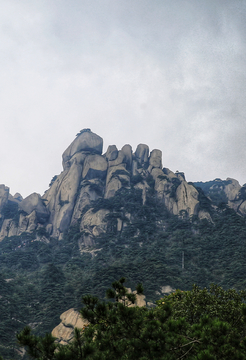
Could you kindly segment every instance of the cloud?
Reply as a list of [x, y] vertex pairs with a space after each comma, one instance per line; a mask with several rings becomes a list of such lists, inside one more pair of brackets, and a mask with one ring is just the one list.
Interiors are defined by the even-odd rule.
[[246, 134], [245, 117], [245, 58], [246, 40], [245, 17], [246, 7], [245, 2], [219, 1], [152, 1], [148, 0], [124, 1], [98, 1], [60, 0], [36, 2], [28, 0], [5, 0], [0, 3], [0, 48], [2, 55], [0, 61], [0, 114], [2, 122], [0, 149], [1, 153], [1, 182], [9, 186], [12, 193], [19, 191], [25, 196], [35, 191], [42, 193], [46, 190], [51, 177], [61, 171], [61, 155], [79, 130], [88, 127], [104, 138], [105, 152], [108, 144], [116, 144], [119, 148], [129, 142], [135, 149], [138, 143], [147, 143], [151, 149], [158, 148], [163, 151], [163, 165], [173, 170], [185, 171], [187, 180], [207, 180], [217, 177], [235, 177], [242, 183], [246, 182], [244, 139]]

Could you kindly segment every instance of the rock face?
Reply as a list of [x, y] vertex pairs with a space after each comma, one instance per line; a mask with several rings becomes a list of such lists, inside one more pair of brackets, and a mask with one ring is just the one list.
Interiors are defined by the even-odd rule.
[[[72, 308], [61, 314], [60, 319], [61, 319], [61, 323], [52, 330], [52, 336], [56, 338], [58, 343], [64, 345], [69, 344], [69, 343], [73, 338], [74, 329], [75, 327], [81, 330], [83, 330], [87, 325], [88, 327], [89, 323], [87, 320], [83, 319], [79, 312]], [[129, 306], [136, 306], [141, 307], [146, 306], [145, 296], [143, 295], [138, 295], [135, 290], [133, 293], [136, 294], [136, 303]], [[129, 292], [132, 292], [131, 289], [129, 288]]]
[[82, 178], [85, 179], [89, 180], [97, 178], [101, 180], [104, 180], [106, 176], [108, 167], [105, 158], [99, 155], [88, 155], [85, 160], [84, 163], [83, 169]]
[[29, 215], [34, 212], [39, 223], [45, 223], [49, 216], [49, 212], [45, 205], [44, 204], [40, 195], [36, 193], [33, 193], [20, 202], [19, 206], [20, 210], [24, 211], [25, 212]]
[[230, 178], [225, 179], [227, 180], [222, 180], [218, 178], [214, 180], [202, 183], [202, 182], [193, 183], [198, 187], [201, 187], [204, 191], [205, 195], [213, 202], [217, 205], [221, 203], [227, 204], [231, 208], [244, 217], [246, 214], [246, 184], [241, 187], [237, 180]]
[[[79, 242], [81, 249], [94, 246], [96, 238], [107, 231], [108, 226], [113, 226], [113, 220], [109, 220], [109, 211], [106, 205], [116, 196], [118, 191], [136, 189], [142, 193], [142, 203], [145, 204], [148, 192], [153, 191], [161, 206], [165, 207], [171, 214], [189, 217], [196, 215], [201, 219], [211, 220], [209, 213], [201, 205], [198, 185], [208, 187], [200, 183], [191, 184], [186, 182], [184, 173], [180, 172], [175, 173], [162, 166], [162, 152], [156, 148], [150, 152], [148, 145], [139, 144], [134, 152], [129, 144], [124, 145], [119, 151], [115, 145], [110, 145], [105, 154], [102, 154], [103, 142], [102, 138], [87, 129], [83, 129], [62, 155], [63, 165], [63, 171], [52, 179], [50, 186], [42, 197], [38, 194], [34, 193], [23, 199], [20, 194], [11, 195], [8, 188], [4, 185], [0, 185], [0, 241], [6, 236], [19, 235], [24, 232], [33, 232], [42, 226], [50, 236], [61, 239], [71, 225], [78, 225], [81, 235]], [[216, 191], [228, 205], [241, 215], [246, 215], [246, 186], [241, 187], [237, 181], [233, 179], [221, 180], [216, 178], [205, 195], [212, 199]], [[118, 232], [122, 232], [126, 215], [115, 217], [115, 227]], [[101, 201], [101, 208], [94, 210], [94, 204]], [[127, 213], [127, 221], [131, 221], [131, 213]]]
[[9, 188], [2, 184], [0, 186], [0, 210], [1, 212], [3, 208], [6, 203], [7, 203], [9, 195]]
[[73, 155], [79, 152], [84, 151], [92, 152], [98, 154], [102, 154], [103, 143], [103, 139], [99, 136], [91, 132], [90, 129], [84, 129], [78, 134], [76, 138], [65, 151], [62, 156], [63, 160], [64, 167], [67, 162], [73, 157]]
[[89, 247], [94, 245], [94, 238], [106, 232], [107, 226], [106, 216], [109, 212], [109, 210], [101, 209], [99, 211], [95, 212], [91, 209], [90, 210], [86, 212], [82, 219], [80, 229], [82, 233], [83, 243], [86, 247], [90, 246]]
[[147, 163], [149, 155], [149, 149], [148, 145], [143, 144], [139, 144], [137, 147], [135, 154], [135, 156], [137, 160], [140, 164]]
[[52, 334], [53, 337], [57, 338], [57, 342], [58, 342], [63, 345], [68, 343], [73, 339], [73, 335], [74, 329], [75, 327], [82, 330], [84, 327], [88, 325], [88, 321], [82, 318], [79, 312], [76, 311], [72, 308], [61, 314], [60, 319], [61, 319], [61, 323], [53, 329]]

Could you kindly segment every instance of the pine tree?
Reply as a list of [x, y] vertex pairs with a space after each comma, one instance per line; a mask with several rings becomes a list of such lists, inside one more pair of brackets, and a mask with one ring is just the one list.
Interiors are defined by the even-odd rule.
[[[213, 284], [210, 289], [201, 289], [194, 285], [193, 291], [176, 291], [172, 294], [158, 301], [155, 308], [140, 307], [134, 306], [136, 299], [136, 295], [129, 292], [124, 285], [126, 279], [122, 278], [112, 284], [112, 288], [107, 291], [108, 301], [101, 301], [96, 297], [89, 295], [83, 297], [84, 306], [81, 311], [82, 316], [91, 323], [83, 329], [75, 329], [73, 341], [68, 345], [60, 345], [55, 342], [55, 338], [48, 334], [43, 337], [33, 335], [30, 328], [26, 327], [17, 337], [19, 344], [25, 347], [30, 358], [38, 360], [127, 360], [171, 360], [184, 359], [215, 360], [219, 359], [228, 360], [242, 360], [246, 358], [246, 306], [243, 302], [246, 298], [246, 293], [233, 290], [225, 290]], [[142, 293], [143, 289], [140, 283], [137, 287], [137, 293]]]

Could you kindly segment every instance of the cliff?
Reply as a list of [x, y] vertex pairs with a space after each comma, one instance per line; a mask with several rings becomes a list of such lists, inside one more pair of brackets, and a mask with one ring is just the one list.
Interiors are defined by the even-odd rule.
[[[60, 315], [61, 322], [52, 331], [52, 336], [56, 338], [56, 341], [63, 345], [67, 344], [73, 340], [74, 334], [74, 329], [77, 328], [83, 330], [87, 325], [88, 327], [89, 322], [83, 318], [81, 314], [73, 308], [71, 308]], [[137, 306], [139, 307], [146, 306], [145, 296], [141, 294], [137, 294], [137, 291], [132, 291], [129, 287], [127, 290], [131, 293], [135, 294], [136, 296], [136, 300], [135, 304], [128, 305], [131, 306]]]
[[[121, 188], [141, 190], [143, 205], [146, 200], [146, 193], [152, 191], [153, 195], [159, 202], [160, 206], [165, 207], [170, 214], [189, 217], [196, 216], [200, 219], [204, 218], [211, 220], [209, 212], [201, 203], [201, 194], [194, 184], [186, 182], [184, 174], [179, 172], [175, 173], [162, 166], [162, 152], [156, 148], [150, 152], [148, 146], [140, 143], [134, 153], [130, 145], [124, 145], [119, 151], [115, 145], [109, 146], [105, 154], [102, 154], [103, 144], [103, 139], [89, 130], [85, 129], [78, 133], [74, 140], [64, 152], [62, 156], [63, 171], [52, 179], [50, 186], [43, 196], [34, 193], [23, 199], [19, 193], [12, 197], [6, 185], [0, 185], [0, 240], [7, 236], [19, 235], [25, 232], [39, 231], [39, 233], [61, 239], [71, 225], [79, 224], [84, 244], [93, 244], [94, 238], [104, 232], [107, 226], [107, 217], [109, 210], [103, 206], [96, 212], [93, 208], [94, 204], [101, 199], [106, 201], [113, 198]], [[228, 204], [242, 215], [246, 215], [246, 199], [241, 195], [243, 188], [233, 179], [224, 188], [224, 193], [228, 200]], [[119, 217], [117, 228], [120, 232], [124, 224]], [[132, 222], [132, 213], [127, 213], [128, 221]]]

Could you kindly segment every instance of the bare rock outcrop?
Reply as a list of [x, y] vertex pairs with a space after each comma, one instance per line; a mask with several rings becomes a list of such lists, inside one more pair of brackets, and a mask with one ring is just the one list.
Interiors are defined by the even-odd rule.
[[239, 191], [240, 191], [241, 187], [238, 181], [234, 179], [230, 178], [227, 178], [226, 181], [227, 184], [224, 187], [224, 191], [229, 201], [232, 201], [237, 200]]
[[[25, 231], [30, 232], [37, 230], [40, 226], [44, 227], [50, 236], [62, 239], [64, 233], [71, 225], [78, 224], [81, 232], [80, 247], [87, 246], [94, 246], [95, 238], [107, 230], [107, 218], [108, 210], [102, 209], [93, 213], [94, 202], [101, 198], [109, 203], [119, 190], [124, 188], [130, 191], [137, 189], [141, 191], [143, 204], [146, 203], [148, 191], [160, 200], [160, 206], [166, 207], [169, 212], [176, 215], [185, 214], [189, 216], [197, 215], [201, 218], [211, 219], [209, 214], [200, 208], [197, 188], [186, 182], [183, 172], [173, 172], [166, 168], [162, 168], [162, 152], [156, 148], [149, 153], [149, 145], [139, 144], [134, 154], [129, 144], [124, 145], [119, 151], [115, 145], [110, 145], [104, 155], [102, 155], [103, 141], [101, 137], [95, 134], [88, 129], [83, 129], [64, 152], [62, 156], [64, 170], [53, 178], [48, 189], [42, 197], [35, 192], [23, 200], [20, 194], [13, 196], [9, 194], [9, 189], [4, 185], [0, 185], [0, 241], [6, 236], [19, 235]], [[222, 187], [229, 205], [242, 215], [246, 215], [246, 198], [238, 182], [228, 178]], [[117, 229], [120, 233], [124, 227], [122, 219], [118, 218]]]
[[124, 163], [125, 157], [125, 155], [123, 151], [121, 150], [117, 152], [119, 153], [118, 154], [116, 159], [114, 160], [112, 160], [108, 161], [108, 165], [109, 167], [116, 166], [117, 166]]
[[152, 168], [160, 168], [161, 170], [162, 166], [162, 152], [160, 150], [156, 149], [155, 149], [151, 151], [150, 156], [149, 163]]
[[[60, 319], [61, 319], [61, 323], [52, 330], [52, 336], [56, 338], [58, 343], [62, 345], [66, 345], [73, 340], [74, 332], [75, 327], [83, 331], [89, 324], [89, 322], [81, 316], [81, 314], [73, 308], [70, 309], [61, 314]], [[133, 291], [134, 294], [136, 294], [136, 300], [135, 304], [131, 304], [130, 306], [136, 306], [141, 307], [146, 306], [145, 295], [137, 294], [136, 291]], [[132, 292], [130, 288], [127, 291]]]
[[1, 184], [0, 187], [0, 210], [1, 212], [3, 208], [6, 203], [7, 203], [9, 195], [9, 188], [3, 184]]
[[117, 191], [123, 186], [121, 185], [128, 186], [129, 186], [130, 180], [130, 175], [128, 171], [126, 169], [126, 164], [124, 163], [120, 163], [119, 165], [111, 166], [108, 170], [107, 174], [105, 192], [105, 196], [103, 196], [107, 199], [114, 196], [116, 192]]
[[139, 144], [135, 152], [135, 157], [140, 164], [147, 163], [148, 161], [149, 153], [149, 149], [148, 145], [143, 144]]
[[132, 151], [132, 147], [128, 144], [127, 144], [123, 146], [121, 150], [124, 155], [124, 163], [126, 164], [126, 168], [127, 170], [131, 170], [132, 164], [132, 155], [133, 157]]
[[95, 134], [88, 129], [83, 130], [79, 133], [75, 139], [69, 146], [62, 155], [64, 170], [66, 166], [66, 164], [71, 158], [74, 154], [82, 151], [86, 151], [93, 152], [100, 155], [102, 154], [103, 143], [103, 139], [99, 136]]
[[105, 155], [107, 161], [114, 161], [118, 156], [118, 150], [116, 146], [114, 145], [110, 145], [107, 150], [106, 154]]
[[45, 223], [47, 220], [49, 216], [49, 212], [44, 203], [40, 195], [41, 194], [33, 193], [20, 202], [19, 206], [20, 210], [22, 210], [29, 215], [34, 211], [35, 211], [37, 219], [37, 221], [41, 223]]
[[155, 188], [158, 198], [162, 200], [169, 211], [175, 215], [179, 215], [180, 213], [184, 211], [190, 216], [198, 214], [199, 207], [198, 192], [193, 185], [189, 185], [182, 177], [182, 182], [179, 177], [172, 172], [165, 170], [165, 174], [161, 169], [157, 168], [153, 168], [151, 173], [155, 181]]
[[63, 172], [55, 181], [52, 185], [48, 192], [44, 195], [43, 199], [47, 201], [47, 207], [50, 212], [50, 217], [49, 222], [51, 222], [53, 226], [53, 236], [59, 237], [61, 233], [63, 233], [69, 227], [73, 213], [78, 190], [80, 183], [82, 175], [82, 165], [76, 161], [72, 163], [71, 167]]
[[103, 156], [99, 155], [88, 155], [85, 160], [84, 163], [82, 175], [82, 178], [90, 180], [91, 179], [97, 178], [101, 180], [104, 180], [106, 176], [108, 167], [107, 162]]
[[82, 330], [89, 324], [87, 320], [83, 319], [79, 312], [72, 308], [61, 314], [60, 319], [61, 319], [61, 323], [52, 330], [52, 336], [58, 339], [56, 341], [63, 345], [67, 344], [73, 339], [73, 335], [75, 327]]
[[83, 217], [81, 222], [80, 229], [82, 233], [82, 241], [80, 245], [84, 245], [85, 247], [94, 245], [94, 239], [98, 236], [106, 232], [107, 228], [107, 222], [105, 217], [109, 212], [109, 210], [102, 209], [94, 213], [92, 209], [91, 209], [87, 211]]
[[88, 206], [94, 201], [95, 201], [102, 196], [104, 188], [104, 184], [100, 180], [96, 179], [92, 179], [90, 180], [82, 180], [80, 184], [80, 188], [78, 197], [77, 197], [73, 212], [72, 219], [71, 223], [74, 224], [81, 218], [81, 215], [84, 209]]

